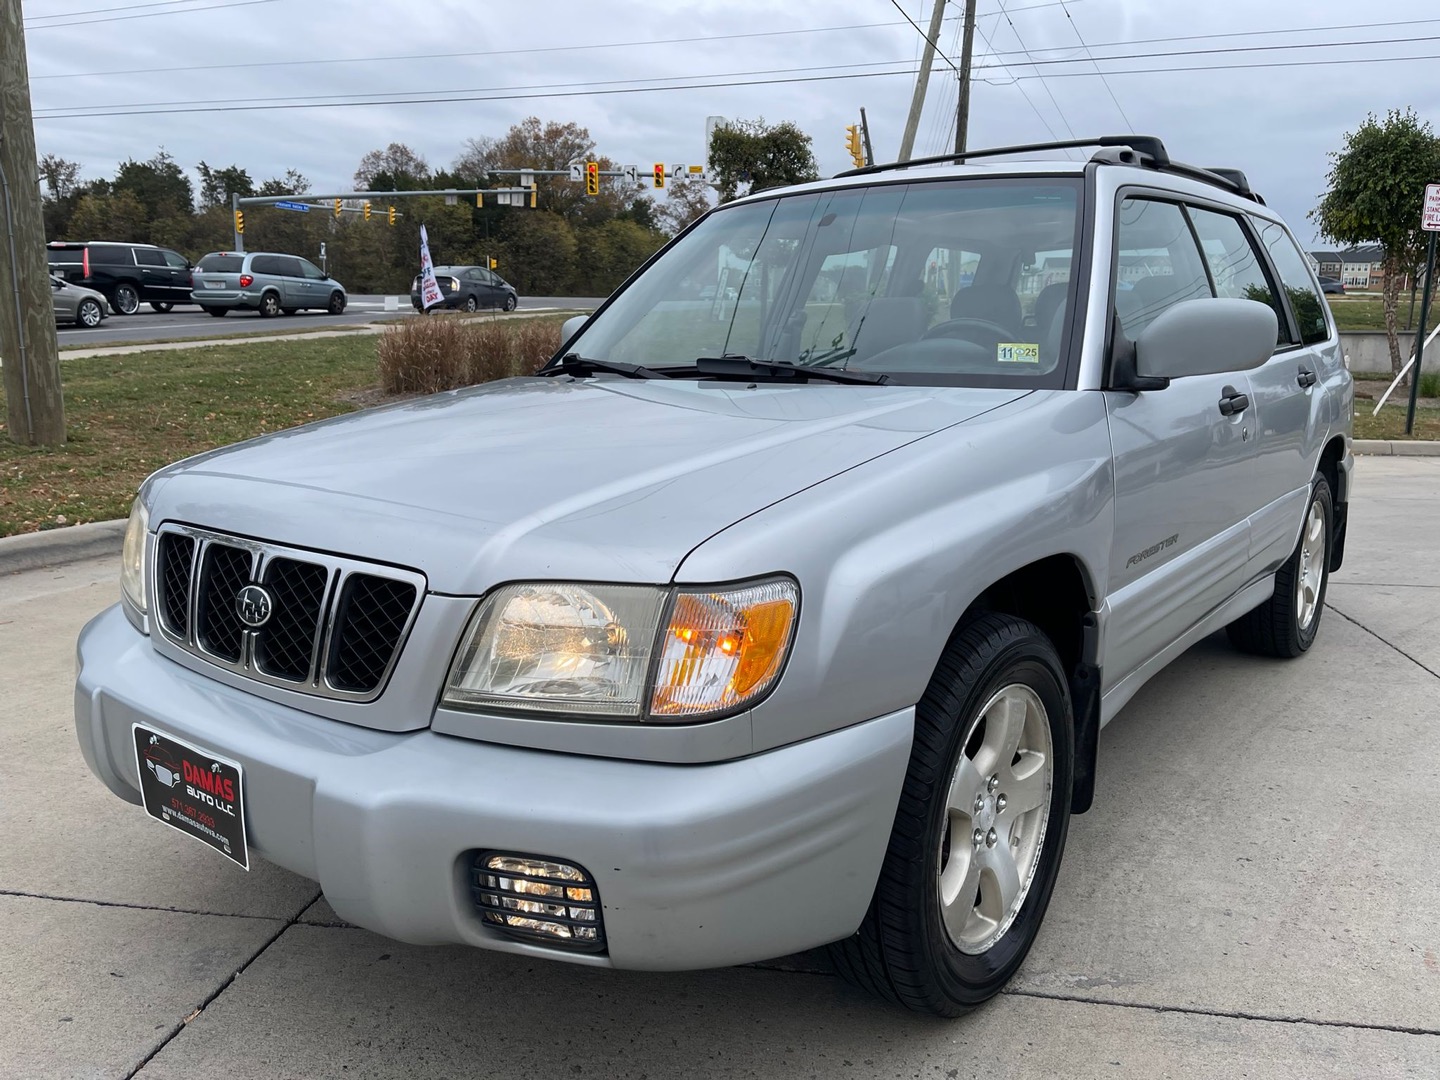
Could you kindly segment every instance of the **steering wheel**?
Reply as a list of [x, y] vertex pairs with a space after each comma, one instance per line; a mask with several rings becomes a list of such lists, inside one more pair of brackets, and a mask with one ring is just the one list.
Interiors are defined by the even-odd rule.
[[[939, 338], [960, 338], [982, 346], [994, 347], [1005, 341], [1014, 340], [1014, 332], [999, 324], [985, 319], [972, 317], [960, 317], [941, 322], [932, 327], [923, 334], [921, 340], [929, 340]], [[977, 341], [977, 330], [982, 339]]]

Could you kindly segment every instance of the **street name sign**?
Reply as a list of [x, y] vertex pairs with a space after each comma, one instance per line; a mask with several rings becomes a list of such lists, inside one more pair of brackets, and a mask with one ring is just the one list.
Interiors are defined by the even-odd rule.
[[278, 209], [302, 212], [309, 212], [311, 206], [303, 203], [287, 201], [281, 201], [274, 204], [275, 208]]

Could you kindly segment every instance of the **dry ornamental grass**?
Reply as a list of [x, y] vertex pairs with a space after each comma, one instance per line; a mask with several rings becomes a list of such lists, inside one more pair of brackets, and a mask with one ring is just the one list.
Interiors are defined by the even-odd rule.
[[448, 315], [433, 315], [429, 317], [406, 319], [389, 328], [381, 337], [378, 348], [380, 382], [386, 394], [428, 394], [510, 377], [532, 374], [552, 356], [560, 345], [560, 327], [554, 320], [477, 320]]

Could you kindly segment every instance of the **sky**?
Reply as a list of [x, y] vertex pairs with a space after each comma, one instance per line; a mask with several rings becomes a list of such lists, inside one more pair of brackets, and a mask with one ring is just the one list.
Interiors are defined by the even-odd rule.
[[[450, 165], [472, 136], [498, 136], [527, 116], [583, 124], [602, 153], [622, 164], [699, 163], [707, 116], [794, 122], [812, 137], [822, 176], [850, 166], [844, 131], [866, 107], [877, 160], [894, 160], [914, 87], [932, 0], [591, 0], [553, 0], [540, 4], [447, 0], [22, 0], [38, 150], [81, 162], [83, 179], [112, 176], [119, 161], [150, 158], [162, 145], [183, 167], [241, 165], [258, 182], [296, 168], [319, 190], [347, 190], [362, 154], [398, 140], [438, 167]], [[1408, 107], [1440, 125], [1440, 11], [1431, 0], [1210, 0], [978, 0], [969, 143], [974, 147], [1132, 131], [1159, 135], [1176, 160], [1241, 168], [1308, 246], [1319, 243], [1307, 215], [1324, 189], [1330, 154], [1369, 112]], [[914, 154], [944, 153], [953, 143], [962, 2], [948, 5]], [[239, 109], [320, 102], [333, 107]]]

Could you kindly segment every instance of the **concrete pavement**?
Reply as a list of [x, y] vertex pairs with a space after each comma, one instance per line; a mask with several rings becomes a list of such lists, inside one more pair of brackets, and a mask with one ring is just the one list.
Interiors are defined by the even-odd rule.
[[113, 558], [0, 577], [0, 865], [0, 1077], [550, 1076], [941, 1077], [1433, 1077], [1440, 1074], [1440, 787], [1440, 569], [1432, 541], [1440, 527], [1440, 459], [1371, 458], [1360, 461], [1346, 568], [1332, 581], [1321, 639], [1309, 656], [1288, 664], [1238, 656], [1218, 637], [1202, 642], [1150, 683], [1103, 733], [1096, 809], [1074, 821], [1058, 886], [1036, 948], [1008, 992], [973, 1016], [949, 1023], [908, 1015], [856, 994], [809, 956], [775, 967], [670, 975], [596, 971], [463, 949], [407, 947], [341, 924], [312, 884], [261, 863], [248, 875], [112, 797], [87, 771], [75, 745], [69, 697], [74, 637], [83, 621], [117, 596]]

